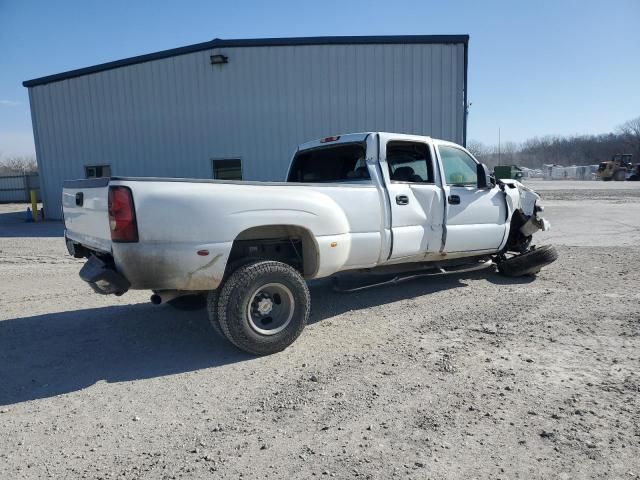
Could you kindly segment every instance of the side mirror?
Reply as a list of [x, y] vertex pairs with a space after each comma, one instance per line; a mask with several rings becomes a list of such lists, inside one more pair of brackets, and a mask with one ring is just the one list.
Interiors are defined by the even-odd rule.
[[477, 164], [477, 181], [478, 189], [489, 189], [495, 186], [495, 180], [491, 176], [490, 172], [488, 168], [485, 164]]

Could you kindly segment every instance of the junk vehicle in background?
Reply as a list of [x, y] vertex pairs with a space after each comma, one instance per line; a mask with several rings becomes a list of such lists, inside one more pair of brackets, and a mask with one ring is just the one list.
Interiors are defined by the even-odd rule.
[[610, 161], [602, 162], [599, 165], [597, 174], [602, 181], [623, 181], [633, 174], [632, 154], [614, 154]]
[[523, 177], [523, 172], [521, 168], [515, 165], [499, 165], [494, 167], [494, 174], [495, 178], [503, 180], [504, 179], [514, 179], [520, 181]]

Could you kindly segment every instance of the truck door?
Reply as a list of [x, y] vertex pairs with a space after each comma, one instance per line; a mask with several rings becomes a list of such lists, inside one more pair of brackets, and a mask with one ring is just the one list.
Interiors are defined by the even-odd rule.
[[432, 157], [432, 150], [427, 140], [413, 139], [409, 136], [396, 139], [387, 135], [380, 134], [380, 162], [387, 187], [390, 201], [392, 236], [392, 245], [390, 259], [414, 257], [419, 259], [431, 252], [438, 252], [441, 247], [444, 210], [444, 199], [442, 190], [435, 182], [435, 163]]
[[479, 189], [477, 183], [477, 162], [463, 149], [452, 144], [445, 144], [437, 143], [437, 148], [444, 175], [443, 185], [447, 201], [445, 253], [464, 252], [484, 250], [497, 250], [503, 239], [506, 232], [506, 226], [507, 210], [503, 192], [497, 187], [489, 189]]

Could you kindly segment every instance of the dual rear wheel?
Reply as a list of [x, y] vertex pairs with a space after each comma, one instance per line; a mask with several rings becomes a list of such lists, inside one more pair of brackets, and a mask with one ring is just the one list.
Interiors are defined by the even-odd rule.
[[212, 291], [208, 294], [207, 307], [209, 318], [213, 328], [240, 349], [255, 355], [267, 355], [281, 351], [293, 343], [305, 328], [310, 312], [310, 294], [306, 283], [298, 271], [285, 263], [274, 261], [258, 261], [242, 265], [230, 275], [218, 290]]

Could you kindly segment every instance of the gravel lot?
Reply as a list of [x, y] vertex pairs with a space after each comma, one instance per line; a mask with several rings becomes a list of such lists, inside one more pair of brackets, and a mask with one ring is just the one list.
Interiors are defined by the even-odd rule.
[[640, 470], [640, 183], [560, 182], [530, 182], [542, 195], [553, 230], [538, 237], [538, 243], [556, 243], [562, 257], [535, 278], [505, 279], [490, 271], [417, 280], [397, 286], [344, 295], [333, 293], [325, 282], [312, 285], [313, 316], [303, 336], [285, 352], [261, 359], [247, 356], [213, 335], [204, 312], [183, 313], [148, 303], [149, 292], [130, 292], [121, 298], [97, 296], [76, 276], [82, 262], [66, 256], [59, 223], [27, 224], [13, 212], [26, 206], [0, 206], [0, 478], [326, 478], [639, 478]]

